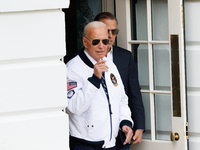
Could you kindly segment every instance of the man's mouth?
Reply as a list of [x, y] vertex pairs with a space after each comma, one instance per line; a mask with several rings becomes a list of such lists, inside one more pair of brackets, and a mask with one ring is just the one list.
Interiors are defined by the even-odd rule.
[[100, 54], [105, 52], [103, 51], [95, 51]]

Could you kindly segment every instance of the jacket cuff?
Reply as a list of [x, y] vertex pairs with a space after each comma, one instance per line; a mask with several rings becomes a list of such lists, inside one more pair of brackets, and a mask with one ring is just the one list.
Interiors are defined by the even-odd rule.
[[88, 77], [88, 81], [92, 83], [93, 85], [99, 89], [100, 87], [101, 79], [100, 79], [95, 75], [93, 73], [93, 76], [89, 78]]
[[120, 124], [120, 126], [121, 130], [123, 126], [125, 125], [129, 126], [132, 130], [133, 129], [132, 124], [132, 122], [128, 120], [122, 120]]

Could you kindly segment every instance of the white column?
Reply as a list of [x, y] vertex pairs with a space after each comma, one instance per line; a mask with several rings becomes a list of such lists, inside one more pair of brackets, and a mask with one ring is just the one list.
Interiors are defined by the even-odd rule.
[[68, 117], [63, 111], [67, 105], [66, 88], [66, 71], [65, 64], [59, 60], [66, 55], [65, 40], [65, 30], [64, 13], [59, 9], [69, 7], [69, 0], [1, 0], [0, 5], [0, 150], [59, 150], [63, 149], [67, 150], [69, 146], [68, 137]]

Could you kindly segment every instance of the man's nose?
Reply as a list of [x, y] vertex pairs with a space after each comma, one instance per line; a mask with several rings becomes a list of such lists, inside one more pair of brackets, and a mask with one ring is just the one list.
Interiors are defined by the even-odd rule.
[[99, 48], [103, 48], [103, 44], [104, 45], [101, 40], [98, 45]]
[[108, 37], [112, 37], [112, 31], [110, 30], [108, 30]]

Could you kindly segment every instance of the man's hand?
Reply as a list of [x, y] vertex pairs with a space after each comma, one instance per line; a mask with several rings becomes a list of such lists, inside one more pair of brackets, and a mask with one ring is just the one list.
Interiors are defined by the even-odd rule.
[[130, 143], [131, 139], [133, 135], [133, 131], [132, 130], [129, 126], [125, 125], [122, 127], [122, 131], [125, 133], [126, 137], [125, 142], [122, 144], [124, 145], [128, 143]]
[[96, 75], [100, 80], [102, 76], [103, 71], [104, 72], [107, 72], [108, 71], [108, 67], [105, 63], [107, 62], [104, 60], [99, 60], [94, 66], [94, 75]]
[[139, 143], [141, 143], [143, 132], [144, 131], [139, 129], [135, 131], [135, 135], [133, 137], [133, 142], [131, 144], [133, 145]]

